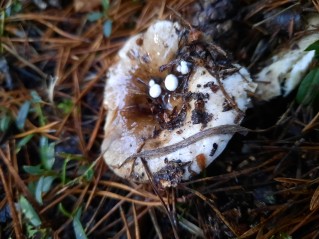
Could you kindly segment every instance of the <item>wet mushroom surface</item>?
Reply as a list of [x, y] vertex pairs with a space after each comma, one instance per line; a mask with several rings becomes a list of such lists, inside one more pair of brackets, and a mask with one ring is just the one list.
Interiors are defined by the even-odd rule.
[[249, 93], [255, 92], [256, 86], [246, 69], [232, 62], [226, 52], [212, 42], [208, 42], [202, 33], [170, 21], [157, 21], [144, 32], [130, 38], [119, 52], [115, 63], [109, 70], [105, 89], [104, 104], [108, 112], [105, 127], [105, 136], [102, 147], [103, 156], [109, 167], [119, 176], [141, 182], [149, 181], [150, 174], [156, 184], [162, 187], [176, 186], [181, 180], [186, 180], [202, 171], [223, 151], [236, 129], [230, 126], [239, 125], [250, 102]]

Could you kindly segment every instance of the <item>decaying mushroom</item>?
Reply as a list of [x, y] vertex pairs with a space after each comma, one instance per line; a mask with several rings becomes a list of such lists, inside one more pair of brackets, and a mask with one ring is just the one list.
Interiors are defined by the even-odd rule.
[[319, 25], [319, 14], [314, 14], [307, 18], [308, 25], [304, 35], [298, 37], [293, 43], [283, 47], [280, 52], [273, 56], [267, 63], [265, 67], [256, 75], [255, 79], [258, 84], [258, 87], [256, 91], [256, 96], [262, 100], [269, 100], [280, 95], [287, 96], [298, 85], [310, 66], [315, 56], [315, 51], [304, 51], [308, 46], [319, 39], [318, 27]]
[[145, 33], [138, 34], [130, 38], [119, 52], [115, 63], [109, 70], [106, 83], [104, 103], [107, 110], [107, 116], [105, 126], [105, 137], [102, 147], [102, 153], [107, 164], [119, 176], [141, 182], [148, 181], [150, 174], [155, 183], [162, 187], [176, 186], [180, 181], [189, 179], [193, 174], [197, 174], [207, 167], [213, 160], [221, 154], [242, 120], [246, 109], [250, 103], [249, 93], [254, 92], [256, 88], [246, 69], [231, 62], [228, 57], [226, 52], [216, 45], [205, 41], [205, 37], [191, 29], [185, 28], [179, 24], [168, 21], [158, 21], [149, 27]]

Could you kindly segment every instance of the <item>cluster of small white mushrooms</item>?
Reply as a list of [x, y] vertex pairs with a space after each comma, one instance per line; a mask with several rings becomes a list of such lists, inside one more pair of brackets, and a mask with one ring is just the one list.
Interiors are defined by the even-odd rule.
[[[172, 92], [176, 90], [179, 84], [179, 81], [177, 76], [173, 74], [168, 74], [165, 78], [164, 83], [165, 87], [168, 91], [172, 91]], [[161, 95], [162, 91], [161, 86], [158, 84], [152, 79], [149, 82], [149, 95], [153, 98], [157, 98]], [[182, 60], [176, 69], [177, 71], [184, 75], [188, 74], [190, 71], [189, 63], [186, 63], [188, 62]]]
[[149, 27], [145, 33], [141, 33], [130, 38], [119, 52], [115, 63], [109, 70], [106, 83], [104, 103], [108, 112], [105, 127], [105, 137], [102, 147], [103, 156], [109, 167], [119, 176], [140, 182], [147, 182], [150, 177], [161, 187], [175, 186], [182, 180], [186, 180], [205, 169], [213, 160], [221, 154], [242, 120], [246, 109], [250, 104], [249, 96], [256, 88], [246, 69], [231, 62], [224, 51], [202, 39], [193, 41], [185, 40], [185, 35], [189, 34], [189, 29], [183, 28], [180, 24], [169, 21], [158, 21]]

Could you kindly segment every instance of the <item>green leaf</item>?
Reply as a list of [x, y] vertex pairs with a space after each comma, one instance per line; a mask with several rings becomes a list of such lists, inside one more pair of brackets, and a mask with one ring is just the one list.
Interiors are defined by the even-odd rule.
[[57, 108], [61, 110], [62, 110], [62, 112], [66, 115], [70, 113], [71, 113], [72, 110], [74, 105], [73, 101], [69, 99], [65, 99], [67, 100], [64, 100], [57, 105]]
[[34, 103], [41, 103], [42, 101], [41, 97], [39, 95], [36, 91], [32, 90], [30, 94], [31, 94], [33, 104]]
[[109, 9], [110, 5], [110, 4], [109, 0], [102, 0], [101, 2], [103, 10], [106, 11]]
[[313, 103], [318, 99], [319, 95], [319, 67], [315, 69], [310, 71], [305, 77], [301, 83], [298, 89], [297, 96], [296, 94], [296, 99], [299, 104], [305, 105], [309, 105]]
[[38, 234], [39, 229], [34, 227], [33, 225], [28, 224], [26, 227], [27, 235], [28, 237], [26, 238], [36, 238], [37, 232]]
[[279, 234], [271, 236], [271, 238], [269, 239], [292, 239], [292, 237], [286, 233], [279, 233]]
[[32, 175], [42, 175], [47, 171], [45, 170], [40, 166], [42, 165], [30, 166], [24, 165], [26, 166], [23, 166], [24, 171]]
[[46, 137], [41, 137], [40, 140], [40, 156], [43, 167], [48, 170], [51, 170], [55, 161], [55, 144], [54, 142], [50, 143], [48, 143], [48, 138]]
[[46, 228], [40, 227], [42, 228], [35, 227], [30, 224], [27, 224], [26, 227], [26, 234], [24, 238], [33, 239], [52, 239], [52, 236], [50, 235], [53, 235], [52, 230], [50, 228]]
[[43, 103], [42, 99], [41, 98], [36, 91], [31, 91], [32, 101], [32, 102], [34, 105], [34, 110], [35, 114], [39, 117], [39, 122], [40, 126], [45, 126], [46, 122], [46, 119], [43, 113], [41, 103]]
[[33, 226], [37, 227], [41, 225], [42, 224], [40, 219], [38, 215], [32, 206], [24, 196], [21, 196], [19, 200], [19, 205], [22, 211], [22, 212], [27, 219]]
[[61, 213], [65, 216], [69, 218], [72, 218], [72, 214], [67, 211], [63, 206], [62, 203], [59, 203], [58, 208]]
[[102, 12], [91, 12], [93, 13], [89, 13], [87, 16], [88, 21], [93, 22], [94, 22], [102, 18], [104, 15]]
[[105, 37], [110, 37], [112, 30], [112, 21], [110, 20], [106, 20], [103, 25], [103, 33]]
[[35, 193], [35, 197], [37, 201], [37, 203], [38, 201], [40, 205], [43, 205], [42, 196], [42, 192], [43, 192], [42, 190], [44, 178], [42, 175], [36, 185]]
[[27, 102], [24, 102], [20, 108], [20, 109], [17, 116], [16, 121], [17, 128], [21, 130], [24, 128], [25, 122], [27, 118], [27, 116], [29, 112], [31, 103], [30, 101], [25, 101]]
[[95, 164], [93, 163], [90, 165], [83, 165], [79, 168], [78, 175], [88, 182], [89, 182], [93, 179], [94, 173], [94, 172], [93, 168]]
[[67, 167], [67, 163], [71, 160], [70, 158], [66, 158], [63, 163], [62, 167], [61, 178], [62, 185], [65, 185], [67, 181], [66, 174]]
[[21, 11], [22, 9], [22, 3], [19, 1], [13, 1], [13, 3], [7, 7], [6, 7], [5, 11], [6, 13], [6, 17], [8, 17], [12, 15]]
[[28, 135], [23, 138], [17, 143], [15, 152], [18, 153], [21, 149], [23, 147], [32, 139], [34, 135], [32, 134], [30, 134]]
[[13, 4], [12, 8], [12, 12], [13, 14], [21, 12], [22, 8], [23, 7], [21, 2], [17, 1]]
[[87, 237], [80, 220], [82, 210], [81, 209], [80, 207], [76, 212], [73, 219], [73, 226], [76, 238], [77, 239], [87, 239]]
[[310, 51], [314, 50], [315, 52], [315, 58], [319, 59], [319, 40], [316, 41], [308, 46], [305, 50], [306, 51]]
[[47, 177], [41, 176], [37, 184], [35, 191], [35, 196], [36, 200], [41, 204], [39, 205], [43, 205], [42, 194], [48, 192], [50, 189], [53, 182], [55, 178], [54, 176], [45, 176]]
[[87, 169], [83, 175], [85, 179], [89, 182], [93, 179], [94, 173], [94, 171], [91, 167]]
[[11, 116], [7, 114], [6, 114], [2, 116], [0, 116], [1, 117], [0, 122], [0, 132], [5, 132], [9, 129], [10, 123], [11, 125], [12, 120]]
[[32, 181], [28, 183], [27, 187], [33, 196], [34, 194], [35, 196], [36, 186], [37, 182]]
[[78, 208], [75, 212], [71, 213], [69, 213], [63, 206], [61, 202], [58, 206], [59, 211], [64, 215], [68, 217], [73, 219], [73, 223], [72, 221], [74, 231], [75, 233], [76, 239], [87, 239], [87, 237], [80, 220], [82, 211], [82, 208]]
[[306, 51], [313, 51], [311, 50], [319, 51], [319, 40], [316, 41], [308, 46], [305, 50]]
[[51, 188], [53, 182], [56, 177], [54, 176], [47, 176], [45, 177], [44, 177], [42, 189], [44, 193], [47, 193]]
[[61, 152], [57, 155], [60, 157], [61, 157], [65, 159], [72, 160], [76, 160], [81, 161], [85, 160], [85, 157], [83, 155], [79, 154], [74, 154]]

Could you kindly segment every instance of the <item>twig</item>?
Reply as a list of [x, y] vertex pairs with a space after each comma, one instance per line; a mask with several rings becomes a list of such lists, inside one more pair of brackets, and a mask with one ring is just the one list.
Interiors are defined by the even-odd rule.
[[169, 211], [169, 210], [162, 197], [159, 193], [157, 187], [156, 187], [154, 182], [153, 181], [153, 177], [151, 173], [147, 163], [144, 158], [141, 158], [141, 160], [142, 162], [148, 177], [150, 181], [150, 183], [153, 189], [158, 196], [165, 211], [168, 217], [172, 227], [175, 239], [179, 239], [178, 233], [177, 232], [177, 228], [175, 226], [174, 221]]
[[19, 134], [17, 134], [13, 137], [16, 138], [22, 138], [31, 134], [40, 133], [42, 133], [47, 132], [51, 130], [50, 128], [60, 123], [61, 122], [52, 122], [52, 123], [45, 125], [46, 126], [36, 128]]
[[218, 74], [214, 74], [211, 70], [210, 67], [207, 66], [206, 68], [211, 75], [215, 78], [223, 94], [227, 101], [231, 104], [232, 108], [234, 108], [241, 117], [243, 117], [245, 115], [243, 111], [239, 109], [237, 104], [236, 103], [232, 98], [227, 92], [223, 86], [223, 85]]
[[27, 60], [20, 56], [16, 51], [12, 49], [8, 46], [6, 44], [2, 44], [2, 47], [8, 52], [14, 56], [19, 60], [22, 62], [27, 66], [28, 66], [37, 73], [44, 79], [48, 78], [47, 77], [47, 74], [46, 74], [40, 69], [36, 66], [31, 63]]
[[154, 209], [150, 208], [149, 210], [149, 214], [151, 218], [153, 224], [158, 238], [160, 239], [164, 239], [159, 225], [155, 214]]
[[302, 130], [302, 132], [303, 134], [315, 127], [316, 127], [316, 121], [318, 121], [319, 119], [319, 111], [315, 116]]
[[6, 180], [5, 176], [4, 176], [2, 168], [0, 166], [0, 176], [3, 186], [5, 193], [10, 209], [10, 214], [12, 218], [13, 227], [15, 232], [15, 235], [17, 239], [23, 238], [23, 235], [21, 226], [19, 222], [18, 216], [16, 211], [14, 202], [12, 196], [11, 192], [7, 184], [8, 180]]
[[138, 220], [137, 215], [135, 204], [133, 202], [132, 207], [133, 214], [135, 229], [135, 237], [136, 239], [140, 239], [141, 238], [140, 236], [140, 232]]
[[130, 232], [128, 224], [125, 216], [124, 211], [121, 205], [120, 208], [120, 213], [124, 226], [126, 233], [127, 239], [131, 239], [132, 238]]
[[[94, 224], [92, 228], [90, 228], [90, 229], [87, 233], [87, 235], [89, 235], [93, 233], [97, 228], [113, 214], [113, 213], [126, 201], [122, 200], [120, 201], [109, 210], [101, 219]], [[133, 193], [129, 193], [125, 195], [127, 196], [125, 197], [130, 197], [132, 194]]]
[[103, 106], [102, 105], [98, 114], [98, 118], [96, 122], [88, 143], [86, 147], [86, 150], [89, 151], [92, 147], [96, 140], [98, 133], [99, 129], [100, 130], [102, 122], [103, 122], [104, 118], [103, 115], [104, 117], [105, 110]]
[[269, 17], [253, 25], [253, 27], [257, 27], [270, 20], [279, 15], [292, 8], [298, 5], [300, 5], [300, 3], [298, 2], [284, 9]]
[[[117, 238], [121, 238], [121, 237], [124, 232], [125, 228], [122, 228], [117, 234], [112, 237], [112, 238], [117, 239]], [[150, 210], [146, 207], [143, 211], [138, 214], [137, 218], [139, 219], [147, 213]], [[131, 227], [134, 222], [135, 221], [131, 220], [128, 222], [128, 226]], [[110, 229], [109, 225], [113, 224], [111, 223], [106, 227], [104, 227], [106, 228], [102, 230], [105, 231], [103, 232], [108, 231], [109, 227]], [[114, 223], [113, 227], [115, 225]], [[105, 230], [106, 229], [108, 230]]]
[[199, 192], [195, 190], [185, 187], [183, 187], [185, 190], [195, 194], [197, 196], [207, 203], [221, 220], [230, 230], [236, 237], [237, 239], [239, 236], [235, 230], [226, 219], [222, 214], [213, 204], [211, 199], [209, 199], [205, 196]]
[[178, 215], [180, 225], [186, 230], [193, 234], [197, 237], [202, 238], [207, 238], [204, 235], [203, 229], [199, 227], [193, 223], [186, 219], [181, 215]]
[[102, 180], [99, 182], [99, 186], [114, 188], [130, 192], [136, 196], [138, 196], [143, 197], [148, 199], [148, 201], [152, 199], [153, 200], [157, 200], [158, 198], [157, 196], [151, 193], [147, 192], [145, 192], [137, 190], [133, 187], [128, 186], [124, 184], [115, 182], [116, 181], [106, 181]]
[[184, 148], [196, 142], [205, 138], [213, 135], [226, 134], [233, 134], [237, 132], [242, 133], [246, 133], [250, 131], [249, 129], [236, 125], [220, 125], [222, 126], [218, 126], [204, 130], [189, 137], [184, 140], [174, 144], [157, 149], [152, 150], [148, 150], [138, 153], [136, 153], [125, 159], [124, 162], [118, 167], [122, 167], [125, 163], [129, 162], [129, 161], [139, 157], [145, 157], [145, 158], [149, 157], [160, 156], [174, 152], [182, 148]]
[[[1, 148], [0, 151], [0, 157], [7, 167], [9, 172], [19, 189], [20, 189], [22, 193], [32, 205], [35, 209], [38, 209], [38, 205], [35, 199], [23, 181], [20, 176], [16, 169], [13, 166], [11, 162], [3, 152]], [[8, 149], [9, 151], [9, 148]]]
[[[123, 200], [127, 202], [134, 203], [138, 205], [151, 206], [160, 206], [162, 202], [158, 201], [149, 201], [134, 199], [130, 198], [127, 196], [123, 196], [112, 192], [106, 191], [97, 191], [96, 193], [95, 191], [95, 196], [100, 196], [112, 198], [112, 199]], [[73, 191], [74, 194], [81, 194], [83, 191], [83, 189], [78, 189]], [[91, 193], [91, 190], [88, 190], [87, 193]]]

